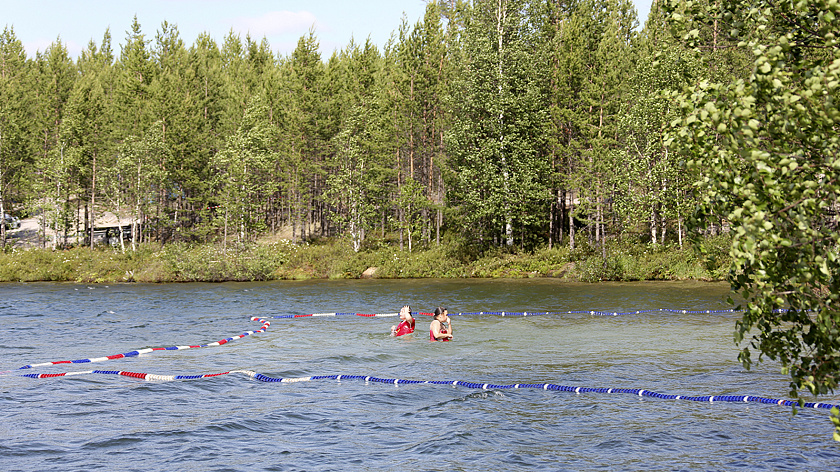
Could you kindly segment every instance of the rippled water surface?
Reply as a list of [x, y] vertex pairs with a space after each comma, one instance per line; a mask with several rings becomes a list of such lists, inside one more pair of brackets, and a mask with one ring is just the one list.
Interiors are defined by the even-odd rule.
[[[384, 470], [838, 470], [840, 458], [826, 410], [803, 410], [793, 417], [789, 407], [758, 404], [664, 400], [628, 394], [572, 393], [529, 389], [481, 390], [433, 384], [398, 385], [352, 380], [265, 384], [240, 373], [192, 381], [152, 382], [112, 374], [40, 379], [22, 378], [15, 369], [28, 364], [106, 356], [149, 347], [205, 344], [261, 327], [249, 317], [331, 312], [387, 313], [408, 302], [414, 311], [428, 312], [441, 303], [451, 312], [592, 310], [625, 312], [655, 308], [726, 309], [726, 285], [695, 283], [570, 284], [547, 280], [376, 280], [226, 284], [140, 285], [0, 284], [0, 371], [11, 371], [0, 376], [0, 469], [7, 471], [136, 470], [254, 471]], [[419, 380], [456, 380], [495, 384], [550, 383], [587, 387], [642, 388], [666, 394], [699, 395], [754, 395], [785, 399], [788, 383], [772, 363], [747, 372], [738, 365], [732, 335], [737, 314], [676, 314], [659, 312], [605, 317], [582, 314], [523, 317], [483, 315], [453, 317], [455, 342], [428, 343], [428, 317], [420, 316], [416, 334], [396, 339], [386, 334], [397, 319], [352, 317], [275, 319], [268, 330], [218, 347], [154, 353], [94, 364], [59, 364], [24, 372], [53, 373], [103, 369], [171, 375], [205, 374], [244, 369], [282, 378], [340, 374]], [[840, 396], [819, 399], [840, 404]]]

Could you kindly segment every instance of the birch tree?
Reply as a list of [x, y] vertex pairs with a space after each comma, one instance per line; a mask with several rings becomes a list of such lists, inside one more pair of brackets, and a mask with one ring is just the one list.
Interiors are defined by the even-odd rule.
[[[736, 323], [735, 342], [745, 344], [738, 357], [747, 369], [754, 363], [753, 352], [779, 362], [783, 372], [790, 376], [790, 396], [800, 400], [805, 391], [818, 396], [836, 391], [840, 377], [840, 263], [837, 212], [840, 207], [840, 135], [837, 124], [840, 117], [836, 99], [840, 93], [840, 61], [839, 57], [840, 5], [833, 1], [785, 2], [732, 0], [708, 4], [668, 2], [670, 19], [686, 45], [702, 53], [709, 37], [735, 48], [744, 48], [753, 55], [753, 72], [746, 78], [728, 82], [703, 81], [678, 97], [682, 112], [669, 137], [672, 149], [685, 157], [688, 166], [703, 173], [696, 186], [702, 197], [699, 224], [723, 217], [733, 228], [729, 282], [746, 302], [743, 318]], [[832, 410], [836, 441], [840, 441], [840, 411]], [[720, 26], [721, 36], [708, 35]]]
[[678, 243], [682, 246], [686, 220], [691, 214], [696, 203], [691, 190], [692, 177], [681, 164], [682, 157], [665, 146], [665, 133], [667, 125], [679, 116], [679, 108], [672, 98], [673, 94], [696, 82], [702, 73], [700, 63], [694, 53], [671, 39], [658, 6], [653, 7], [639, 45], [640, 58], [629, 81], [628, 99], [623, 105], [619, 124], [622, 147], [617, 151], [615, 164], [617, 169], [626, 169], [625, 173], [616, 176], [616, 212], [627, 228], [634, 229], [647, 225], [651, 244], [665, 243], [666, 227], [670, 224], [676, 226]]
[[506, 0], [476, 1], [467, 21], [464, 41], [465, 61], [455, 95], [456, 108], [448, 148], [453, 157], [458, 177], [457, 199], [461, 201], [460, 216], [469, 233], [479, 237], [478, 245], [486, 245], [493, 241], [510, 247], [514, 244], [515, 226], [523, 243], [526, 228], [537, 223], [538, 215], [545, 213], [535, 210], [548, 202], [548, 187], [543, 179], [549, 174], [547, 160], [540, 155], [544, 145], [543, 125], [546, 121], [533, 68], [533, 29], [524, 14], [526, 5], [523, 1]]
[[167, 175], [166, 170], [159, 165], [161, 161], [171, 158], [171, 152], [167, 147], [163, 138], [163, 123], [159, 121], [152, 124], [142, 138], [134, 136], [129, 136], [120, 147], [117, 161], [117, 165], [124, 186], [123, 190], [126, 196], [126, 201], [131, 210], [132, 218], [131, 238], [133, 251], [137, 249], [137, 244], [148, 238], [144, 231], [144, 226], [148, 227], [150, 221], [149, 216], [154, 212], [157, 201], [155, 197], [166, 185]]
[[276, 157], [271, 144], [273, 131], [268, 119], [268, 109], [261, 95], [256, 95], [250, 99], [242, 118], [241, 124], [234, 135], [228, 138], [223, 149], [210, 160], [216, 172], [217, 196], [220, 208], [217, 212], [217, 217], [223, 226], [223, 246], [226, 251], [229, 233], [236, 233], [236, 240], [240, 243], [253, 240], [257, 234], [265, 229], [265, 219], [258, 213], [259, 203], [263, 198], [276, 190], [277, 183], [266, 177]]

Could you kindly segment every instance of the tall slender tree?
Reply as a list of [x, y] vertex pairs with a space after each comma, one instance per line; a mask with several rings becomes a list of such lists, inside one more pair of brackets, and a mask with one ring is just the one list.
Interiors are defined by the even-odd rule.
[[335, 209], [334, 219], [349, 231], [352, 246], [355, 251], [360, 250], [368, 232], [373, 228], [376, 215], [382, 215], [382, 205], [387, 203], [392, 192], [389, 183], [393, 182], [391, 161], [388, 143], [393, 136], [382, 132], [383, 128], [381, 109], [381, 91], [377, 89], [377, 81], [381, 76], [382, 58], [369, 39], [363, 46], [351, 43], [343, 53], [342, 72], [346, 78], [346, 88], [343, 92], [345, 102], [341, 111], [342, 121], [340, 130], [333, 139], [335, 153], [329, 165], [330, 171], [326, 181], [330, 187], [323, 198]]
[[[26, 119], [33, 106], [32, 95], [25, 85], [32, 82], [30, 72], [22, 42], [17, 38], [12, 28], [6, 27], [0, 35], [0, 218], [4, 218], [6, 213], [11, 211], [11, 203], [16, 200], [20, 201], [25, 194], [24, 186], [27, 179], [27, 174], [31, 174], [32, 154], [33, 156], [31, 120]], [[0, 221], [0, 247], [5, 246], [7, 228], [4, 221]]]
[[110, 43], [110, 34], [107, 30], [99, 47], [92, 40], [81, 54], [77, 62], [79, 73], [69, 100], [66, 114], [67, 124], [64, 128], [64, 141], [78, 154], [80, 189], [80, 196], [83, 200], [85, 213], [83, 220], [86, 232], [89, 236], [87, 242], [93, 248], [94, 241], [92, 236], [98, 210], [97, 205], [97, 194], [101, 191], [98, 186], [101, 167], [113, 164], [109, 155], [111, 131], [111, 92], [110, 85], [112, 74], [113, 56]]
[[548, 201], [548, 187], [544, 178], [548, 173], [548, 163], [541, 155], [544, 139], [543, 125], [546, 121], [533, 68], [534, 32], [525, 14], [526, 2], [515, 0], [476, 1], [467, 22], [465, 37], [465, 63], [456, 95], [457, 108], [450, 138], [449, 149], [454, 158], [459, 178], [458, 189], [462, 220], [469, 233], [477, 235], [484, 246], [493, 240], [511, 247], [517, 234], [524, 246], [526, 228], [538, 223], [540, 212], [535, 210]]
[[126, 196], [126, 202], [131, 209], [132, 219], [132, 250], [137, 250], [137, 244], [148, 238], [148, 234], [144, 234], [144, 229], [155, 209], [155, 199], [148, 197], [159, 194], [159, 188], [166, 186], [167, 176], [165, 167], [160, 166], [160, 162], [171, 158], [171, 152], [166, 145], [163, 137], [164, 133], [164, 125], [162, 121], [157, 121], [152, 124], [141, 137], [131, 136], [125, 139], [119, 150], [119, 156], [117, 162], [117, 167], [122, 177], [123, 191]]
[[282, 171], [285, 178], [287, 199], [293, 240], [304, 239], [313, 223], [314, 208], [318, 205], [318, 196], [322, 190], [324, 175], [324, 163], [329, 148], [328, 137], [324, 132], [324, 126], [321, 115], [324, 110], [323, 93], [324, 67], [318, 50], [319, 44], [312, 30], [309, 34], [300, 38], [296, 48], [285, 63], [287, 74], [282, 102], [284, 110], [282, 128], [286, 138], [283, 143]]
[[189, 89], [186, 93], [195, 106], [189, 109], [195, 114], [188, 117], [187, 122], [191, 127], [182, 158], [178, 160], [174, 173], [180, 188], [179, 198], [183, 199], [183, 212], [175, 219], [178, 225], [176, 229], [181, 238], [189, 240], [207, 240], [213, 238], [212, 216], [216, 202], [213, 192], [210, 161], [212, 156], [219, 151], [223, 144], [223, 136], [224, 100], [225, 92], [221, 52], [215, 41], [207, 33], [202, 33], [190, 48], [188, 54], [188, 68], [187, 75]]
[[[40, 177], [32, 186], [41, 197], [35, 202], [42, 216], [42, 231], [49, 227], [53, 230], [52, 246], [57, 246], [59, 233], [63, 232], [66, 236], [71, 226], [71, 206], [70, 197], [77, 189], [70, 187], [78, 183], [70, 180], [75, 154], [72, 150], [65, 154], [66, 143], [61, 140], [62, 122], [67, 104], [73, 87], [76, 71], [65, 46], [58, 37], [45, 52], [36, 54], [35, 62], [38, 72], [36, 85], [38, 97], [34, 115], [38, 129], [39, 150], [36, 165]], [[46, 233], [41, 241], [46, 244]]]
[[156, 230], [158, 237], [164, 240], [173, 236], [175, 230], [179, 230], [182, 223], [179, 218], [184, 216], [188, 188], [205, 174], [206, 161], [201, 157], [200, 144], [195, 142], [203, 123], [203, 102], [195, 98], [201, 97], [200, 84], [195, 83], [194, 70], [190, 67], [189, 54], [176, 27], [164, 21], [157, 34], [151, 54], [156, 71], [149, 89], [151, 112], [155, 119], [162, 123], [163, 139], [171, 153], [171, 160], [158, 162], [161, 169], [169, 178], [167, 185], [158, 189], [156, 212]]
[[664, 242], [667, 225], [675, 226], [679, 244], [682, 245], [686, 220], [696, 203], [690, 187], [693, 179], [680, 163], [682, 158], [678, 153], [670, 152], [665, 145], [665, 132], [668, 124], [679, 116], [679, 108], [671, 96], [697, 81], [702, 74], [700, 63], [693, 53], [671, 39], [657, 4], [652, 9], [638, 47], [639, 60], [632, 77], [628, 80], [629, 92], [623, 106], [619, 125], [621, 145], [617, 151], [615, 167], [627, 171], [614, 174], [616, 215], [628, 229], [635, 230], [644, 222], [648, 227], [651, 243]]
[[115, 139], [119, 141], [130, 136], [142, 136], [143, 131], [149, 128], [154, 119], [151, 107], [151, 96], [149, 90], [154, 78], [155, 69], [148, 46], [149, 42], [143, 33], [140, 25], [135, 15], [130, 29], [121, 48], [121, 54], [115, 67], [114, 102]]
[[260, 95], [255, 95], [249, 102], [236, 133], [227, 139], [225, 147], [210, 160], [216, 171], [216, 179], [218, 191], [218, 200], [222, 208], [217, 212], [223, 228], [223, 243], [226, 251], [229, 233], [235, 233], [239, 243], [253, 240], [257, 234], [265, 229], [264, 220], [257, 213], [259, 203], [264, 196], [272, 194], [276, 189], [277, 182], [266, 178], [275, 159], [271, 144], [273, 130], [268, 117], [268, 108]]

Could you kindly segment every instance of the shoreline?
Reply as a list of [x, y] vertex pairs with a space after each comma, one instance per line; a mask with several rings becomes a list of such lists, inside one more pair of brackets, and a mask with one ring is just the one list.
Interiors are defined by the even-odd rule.
[[680, 281], [723, 282], [728, 269], [728, 258], [709, 256], [709, 252], [720, 255], [724, 241], [715, 241], [712, 248], [679, 247], [674, 245], [654, 246], [638, 243], [610, 242], [605, 259], [599, 248], [580, 247], [573, 251], [566, 247], [523, 252], [496, 250], [474, 255], [457, 246], [443, 244], [409, 252], [386, 246], [354, 252], [345, 241], [337, 240], [297, 245], [285, 239], [267, 243], [221, 246], [209, 244], [200, 245], [151, 243], [140, 245], [136, 251], [108, 247], [57, 249], [45, 248], [21, 249], [8, 246], [0, 254], [0, 282], [157, 283], [299, 280], [384, 279], [504, 279], [546, 278], [569, 282], [648, 281]]

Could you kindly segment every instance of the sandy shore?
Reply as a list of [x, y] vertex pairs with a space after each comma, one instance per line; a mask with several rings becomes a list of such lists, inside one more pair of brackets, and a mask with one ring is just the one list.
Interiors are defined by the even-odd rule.
[[[43, 243], [45, 247], [51, 246], [55, 233], [52, 229], [48, 228], [42, 231], [41, 221], [39, 217], [20, 219], [20, 227], [16, 229], [7, 231], [7, 244], [17, 248], [26, 249], [40, 247], [45, 236], [47, 241]], [[96, 226], [121, 224], [126, 225], [132, 224], [130, 219], [121, 219], [111, 212], [105, 212], [96, 222]], [[74, 242], [76, 236], [72, 235], [68, 238], [70, 242]]]
[[[36, 218], [29, 218], [20, 220], [20, 227], [13, 230], [8, 230], [6, 234], [7, 240], [7, 244], [11, 245], [16, 248], [25, 248], [40, 247], [41, 230], [41, 226]], [[53, 232], [49, 230], [47, 237], [51, 239]]]

